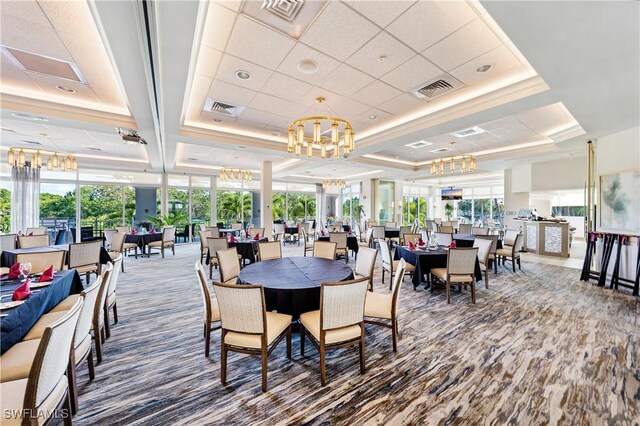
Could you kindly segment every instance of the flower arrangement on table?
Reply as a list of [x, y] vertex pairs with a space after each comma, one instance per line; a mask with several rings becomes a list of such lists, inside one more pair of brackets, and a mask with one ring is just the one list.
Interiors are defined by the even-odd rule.
[[334, 216], [327, 216], [327, 224], [329, 225], [333, 225], [335, 220]]

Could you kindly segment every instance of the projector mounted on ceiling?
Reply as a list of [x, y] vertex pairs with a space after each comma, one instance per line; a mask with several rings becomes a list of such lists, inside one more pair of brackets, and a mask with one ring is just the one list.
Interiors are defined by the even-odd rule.
[[129, 129], [116, 128], [124, 143], [132, 145], [140, 144], [141, 145], [147, 145], [146, 140], [139, 135], [137, 131]]

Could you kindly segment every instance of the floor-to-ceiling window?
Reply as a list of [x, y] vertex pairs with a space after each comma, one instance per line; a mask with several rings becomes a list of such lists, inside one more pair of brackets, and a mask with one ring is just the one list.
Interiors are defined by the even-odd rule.
[[395, 198], [395, 182], [381, 179], [374, 179], [374, 192], [375, 198], [374, 217], [373, 219], [378, 221], [382, 225], [383, 225], [390, 221], [394, 222]]
[[428, 187], [413, 185], [403, 185], [403, 192], [402, 217], [402, 223], [406, 226], [411, 225], [417, 221], [419, 225], [423, 226], [429, 214], [430, 190]]
[[[100, 236], [104, 229], [112, 229], [123, 222], [123, 187], [118, 185], [82, 185], [80, 189], [81, 199], [81, 222], [82, 236], [87, 237]], [[129, 213], [131, 214], [135, 213], [135, 204]]]
[[11, 233], [11, 215], [10, 217], [11, 209], [11, 181], [3, 176], [0, 185], [0, 232], [5, 233]]
[[488, 186], [468, 187], [462, 188], [463, 196], [462, 200], [448, 202], [448, 204], [454, 207], [452, 214], [452, 219], [464, 220], [477, 226], [487, 227], [490, 220], [494, 220], [495, 226], [500, 227], [504, 219], [503, 187], [498, 185], [493, 186]]
[[342, 191], [343, 202], [342, 211], [343, 217], [346, 224], [350, 224], [353, 228], [358, 222], [359, 224], [362, 217], [362, 208], [360, 202], [360, 183], [356, 184], [352, 184], [345, 187]]
[[[211, 217], [211, 194], [210, 189], [211, 181], [209, 177], [197, 177], [193, 176], [191, 179], [191, 221], [196, 227], [199, 225], [209, 225]], [[194, 233], [194, 237], [198, 237], [197, 227]]]
[[314, 220], [316, 212], [315, 185], [310, 185], [278, 182], [274, 182], [272, 187], [273, 191], [272, 196], [272, 214], [274, 222], [280, 220], [290, 222], [305, 222]]

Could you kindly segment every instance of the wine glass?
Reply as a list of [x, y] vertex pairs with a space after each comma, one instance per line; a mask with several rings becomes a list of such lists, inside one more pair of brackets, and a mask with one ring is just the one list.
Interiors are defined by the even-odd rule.
[[20, 282], [22, 282], [26, 281], [32, 269], [32, 264], [30, 263], [21, 263], [20, 266], [20, 273], [23, 278], [25, 278]]

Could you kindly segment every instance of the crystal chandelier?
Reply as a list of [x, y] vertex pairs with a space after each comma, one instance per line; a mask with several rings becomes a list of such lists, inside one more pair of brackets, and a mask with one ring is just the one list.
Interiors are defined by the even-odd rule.
[[[9, 149], [7, 157], [7, 163], [14, 167], [24, 167], [41, 168], [45, 163], [48, 170], [51, 170], [59, 168], [63, 171], [76, 171], [78, 167], [76, 157], [72, 155], [60, 153], [54, 151], [42, 150], [36, 150], [25, 148], [19, 148], [13, 147]], [[46, 163], [43, 156], [47, 156]]]
[[227, 182], [247, 182], [252, 180], [252, 172], [246, 169], [242, 169], [222, 168], [219, 176], [220, 180]]
[[327, 190], [340, 190], [346, 187], [346, 181], [343, 179], [325, 179], [327, 180], [323, 180], [323, 188]]
[[443, 175], [447, 169], [450, 174], [455, 174], [457, 170], [460, 174], [476, 172], [476, 158], [470, 155], [462, 155], [460, 156], [455, 156], [437, 159], [431, 162], [430, 170], [432, 175]]
[[[304, 151], [308, 158], [312, 158], [314, 154], [314, 149], [320, 149], [320, 157], [324, 159], [328, 157], [328, 151], [333, 151], [329, 154], [335, 158], [340, 157], [340, 149], [342, 149], [342, 155], [346, 158], [350, 153], [355, 151], [354, 134], [353, 127], [349, 121], [339, 117], [324, 115], [317, 115], [297, 119], [290, 124], [288, 131], [288, 143], [287, 152], [300, 157]], [[325, 97], [318, 97], [315, 102], [322, 105], [325, 101]], [[305, 135], [305, 129], [309, 130]]]

